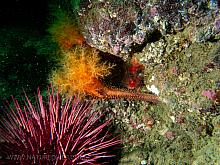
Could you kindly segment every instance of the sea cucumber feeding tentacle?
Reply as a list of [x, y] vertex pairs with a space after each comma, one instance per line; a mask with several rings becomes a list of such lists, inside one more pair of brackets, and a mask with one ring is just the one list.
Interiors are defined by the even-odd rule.
[[135, 100], [141, 100], [149, 102], [156, 103], [159, 101], [159, 97], [155, 95], [151, 94], [141, 93], [135, 93], [130, 91], [126, 91], [121, 89], [115, 89], [104, 87], [102, 93], [103, 91], [104, 98], [108, 99], [112, 98], [114, 99], [121, 98], [125, 98]]
[[75, 95], [77, 92], [81, 97], [88, 95], [98, 98], [111, 99], [123, 98], [135, 100], [142, 100], [155, 103], [158, 102], [158, 97], [152, 94], [137, 93], [127, 90], [120, 89], [114, 88], [110, 88], [103, 83], [103, 78], [111, 73], [111, 69], [115, 66], [105, 63], [101, 63], [100, 58], [98, 55], [98, 51], [92, 48], [85, 46], [76, 46], [74, 49], [63, 51], [63, 59], [60, 65], [63, 66], [59, 69], [55, 70], [52, 74], [50, 79], [55, 86], [59, 87], [61, 93], [65, 94], [69, 96]]

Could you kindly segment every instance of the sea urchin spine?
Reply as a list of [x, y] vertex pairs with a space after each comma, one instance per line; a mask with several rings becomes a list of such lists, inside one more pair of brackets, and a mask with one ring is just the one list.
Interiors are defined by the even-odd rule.
[[45, 103], [39, 89], [36, 105], [32, 104], [28, 97], [25, 95], [26, 97], [23, 108], [19, 105], [17, 100], [13, 99], [15, 108], [10, 107], [9, 111], [0, 119], [0, 142], [1, 152], [0, 150], [1, 157], [0, 162], [6, 162], [10, 164], [16, 162], [20, 164], [95, 164], [101, 160], [112, 155], [108, 153], [108, 148], [116, 145], [122, 142], [116, 137], [112, 138], [106, 130], [107, 125], [109, 124], [110, 120], [105, 121], [104, 123], [100, 123], [102, 115], [100, 115], [92, 109], [92, 102], [81, 102], [77, 97], [73, 98], [69, 98], [63, 101], [62, 102], [59, 93], [54, 94], [53, 88], [51, 88], [48, 97], [48, 101]]

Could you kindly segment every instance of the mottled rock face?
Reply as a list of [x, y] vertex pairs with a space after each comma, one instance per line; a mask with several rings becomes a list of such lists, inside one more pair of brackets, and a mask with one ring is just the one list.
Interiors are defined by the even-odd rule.
[[135, 46], [133, 45], [140, 45], [144, 43], [150, 42], [155, 32], [160, 34], [159, 36], [164, 35], [171, 34], [184, 28], [190, 20], [191, 17], [196, 15], [196, 13], [203, 12], [202, 6], [209, 1], [202, 0], [196, 1], [178, 0], [157, 0], [153, 1], [145, 0], [124, 0], [126, 1], [111, 0], [106, 1], [98, 0], [86, 1], [88, 2], [81, 3], [81, 11], [79, 11], [80, 20], [84, 35], [88, 44], [102, 51], [110, 53], [118, 56], [122, 58], [126, 61], [128, 58], [129, 54]]

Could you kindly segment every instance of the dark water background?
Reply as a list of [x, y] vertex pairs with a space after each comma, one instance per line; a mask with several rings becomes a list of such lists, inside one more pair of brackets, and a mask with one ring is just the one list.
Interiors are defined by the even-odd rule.
[[49, 1], [43, 0], [2, 0], [0, 3], [0, 67], [0, 106], [2, 107], [2, 102], [6, 99], [10, 99], [11, 95], [15, 96], [16, 98], [20, 98], [19, 95], [23, 95], [23, 91], [30, 93], [36, 92], [37, 87], [46, 86], [48, 82], [47, 76], [49, 71], [51, 61], [46, 54], [39, 54], [34, 42], [42, 40], [47, 34], [46, 30], [48, 26], [48, 12], [49, 14], [48, 5]]

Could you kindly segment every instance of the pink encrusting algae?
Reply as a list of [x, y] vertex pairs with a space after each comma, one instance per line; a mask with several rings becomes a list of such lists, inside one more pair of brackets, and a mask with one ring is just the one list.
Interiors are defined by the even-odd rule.
[[102, 162], [107, 158], [114, 156], [110, 154], [108, 148], [120, 144], [121, 142], [118, 137], [112, 137], [107, 129], [107, 125], [110, 123], [110, 119], [101, 123], [101, 119], [104, 115], [99, 115], [92, 107], [94, 103], [91, 101], [81, 101], [77, 97], [65, 99], [61, 99], [59, 92], [55, 93], [53, 88], [49, 88], [48, 99], [45, 103], [39, 89], [36, 104], [32, 104], [29, 98], [25, 95], [24, 107], [20, 106], [17, 100], [13, 99], [15, 108], [10, 107], [3, 118], [1, 118], [0, 123], [0, 142], [1, 152], [0, 150], [1, 157], [0, 161], [10, 163], [16, 162], [22, 164], [94, 164]]

